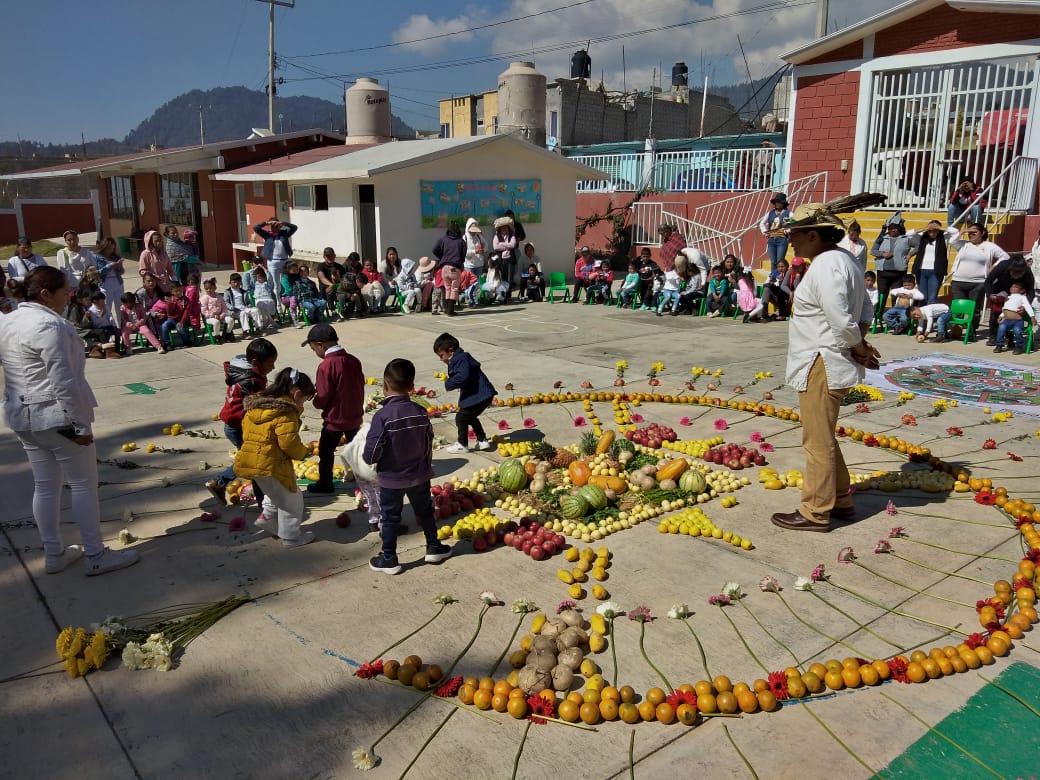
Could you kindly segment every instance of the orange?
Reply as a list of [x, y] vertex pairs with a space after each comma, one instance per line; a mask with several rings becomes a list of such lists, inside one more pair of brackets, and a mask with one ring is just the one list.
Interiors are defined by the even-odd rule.
[[656, 706], [647, 701], [642, 701], [637, 705], [637, 709], [642, 720], [647, 722], [655, 720], [656, 715]]
[[461, 702], [466, 705], [473, 704], [474, 699], [475, 689], [470, 685], [464, 683], [459, 689], [458, 693], [458, 697]]
[[951, 646], [947, 646], [943, 648], [943, 652], [947, 658], [951, 658], [959, 653], [955, 647]]
[[843, 667], [841, 663], [833, 659], [828, 659], [824, 664], [827, 671], [836, 671], [840, 673]]
[[887, 680], [891, 675], [891, 670], [887, 663], [882, 660], [874, 660], [871, 664], [881, 680]]
[[476, 707], [481, 710], [487, 710], [491, 708], [492, 698], [492, 692], [486, 689], [479, 689], [474, 693], [473, 702]]
[[665, 701], [667, 695], [664, 690], [658, 687], [653, 687], [647, 691], [646, 700], [656, 707], [656, 706]]
[[479, 689], [494, 692], [495, 685], [495, 681], [490, 677], [484, 677], [480, 679], [478, 686]]
[[496, 695], [503, 695], [508, 696], [513, 687], [505, 680], [500, 680], [494, 684], [492, 691]]
[[861, 686], [862, 682], [858, 666], [854, 667], [851, 666], [844, 668], [841, 674], [846, 687], [851, 688], [857, 688]]
[[464, 685], [469, 685], [475, 690], [479, 688], [479, 680], [475, 677], [471, 676], [465, 678], [463, 682]]
[[1020, 588], [1015, 592], [1016, 598], [1020, 601], [1026, 601], [1030, 603], [1035, 603], [1036, 599], [1036, 594], [1034, 589], [1026, 587]]
[[556, 691], [550, 688], [546, 688], [538, 693], [538, 697], [539, 696], [549, 702], [555, 703], [556, 697]]
[[676, 717], [676, 712], [672, 705], [666, 702], [659, 703], [655, 710], [656, 719], [660, 722], [667, 725], [673, 723]]
[[696, 724], [699, 714], [697, 708], [690, 704], [686, 703], [682, 703], [675, 709], [675, 716], [680, 723], [687, 726], [692, 726]]
[[988, 649], [994, 656], [1001, 657], [1005, 656], [1009, 651], [1009, 646], [1003, 639], [996, 636], [991, 636], [986, 642], [986, 646]]
[[835, 691], [843, 690], [845, 686], [843, 674], [840, 672], [828, 671], [824, 679], [827, 686], [828, 687]]
[[392, 659], [385, 662], [383, 673], [389, 679], [393, 680], [397, 679], [399, 669], [401, 664], [397, 661]]
[[944, 656], [943, 658], [937, 659], [936, 663], [938, 664], [942, 676], [947, 676], [952, 675], [955, 671], [951, 659]]
[[509, 699], [508, 694], [493, 694], [491, 704], [492, 708], [497, 712], [504, 712], [508, 709]]
[[980, 662], [984, 665], [989, 665], [994, 663], [994, 653], [985, 644], [975, 648], [975, 652]]
[[753, 681], [752, 688], [757, 693], [769, 690], [768, 682], [765, 679], [758, 678]]
[[567, 722], [573, 723], [578, 721], [580, 716], [579, 706], [570, 698], [562, 700], [558, 708], [558, 716], [563, 720]]
[[1003, 630], [1011, 639], [1016, 640], [1021, 639], [1024, 633], [1017, 624], [1010, 622], [1004, 625]]
[[790, 698], [795, 699], [804, 698], [807, 694], [807, 689], [805, 685], [799, 677], [792, 678], [789, 678], [787, 687]]
[[857, 658], [850, 657], [846, 657], [841, 661], [842, 669], [853, 668], [858, 669], [860, 664]]
[[741, 711], [748, 714], [753, 713], [759, 708], [759, 701], [757, 695], [748, 689], [737, 694], [737, 699], [738, 705]]
[[820, 663], [816, 662], [811, 665], [808, 669], [808, 671], [813, 673], [822, 678], [825, 676], [827, 671], [828, 671], [827, 667]]
[[683, 683], [676, 690], [686, 693], [695, 693], [695, 690], [693, 686], [687, 683]]
[[1032, 628], [1032, 623], [1028, 618], [1020, 612], [1013, 614], [1008, 620], [1008, 623], [1016, 626], [1024, 632], [1030, 631]]
[[1038, 612], [1034, 607], [1030, 606], [1021, 607], [1020, 605], [1019, 614], [1020, 614], [1032, 623], [1038, 623]]
[[416, 655], [409, 655], [403, 660], [402, 665], [410, 665], [414, 667], [418, 670], [422, 667], [422, 661], [420, 657]]
[[573, 691], [567, 694], [566, 698], [579, 706], [585, 702], [582, 693], [577, 691]]
[[929, 651], [929, 657], [936, 660], [946, 656], [946, 654], [944, 650], [940, 648], [934, 648]]
[[969, 649], [960, 652], [960, 655], [970, 669], [977, 669], [981, 666], [981, 662], [978, 656], [974, 650]]
[[596, 690], [586, 690], [583, 696], [584, 703], [589, 703], [599, 705], [602, 699], [600, 691]]
[[515, 719], [521, 719], [525, 718], [528, 712], [527, 700], [522, 697], [512, 697], [508, 699], [507, 709], [508, 713]]
[[724, 691], [719, 693], [716, 699], [716, 703], [720, 712], [728, 714], [736, 713], [739, 708], [738, 701], [735, 695], [730, 691]]
[[612, 686], [607, 686], [600, 691], [601, 700], [608, 700], [616, 702], [620, 702], [620, 694], [618, 690]]
[[628, 685], [622, 687], [619, 691], [621, 702], [630, 703], [635, 701], [636, 695], [632, 686], [626, 686]]
[[925, 681], [927, 679], [927, 675], [920, 663], [913, 661], [907, 665], [906, 672], [907, 677], [911, 682], [918, 683]]
[[871, 664], [864, 664], [858, 669], [861, 681], [864, 685], [873, 686], [880, 683], [880, 678], [877, 672]]
[[919, 663], [928, 657], [923, 651], [917, 650], [912, 653], [910, 657], [910, 662], [915, 662]]
[[739, 698], [739, 697], [742, 692], [746, 692], [750, 690], [749, 686], [744, 682], [738, 682], [733, 686], [732, 693]]
[[779, 708], [779, 704], [774, 695], [768, 690], [758, 692], [757, 696], [759, 705], [764, 712], [772, 712]]
[[929, 679], [935, 679], [942, 676], [938, 663], [933, 658], [928, 658], [921, 662], [921, 665]]
[[512, 699], [520, 698], [526, 700], [526, 695], [522, 689], [518, 688], [513, 688], [509, 694], [509, 698]]
[[697, 695], [700, 696], [708, 694], [714, 694], [715, 690], [710, 682], [702, 680], [694, 684], [694, 690]]
[[963, 673], [968, 671], [968, 666], [964, 659], [958, 654], [955, 656], [949, 659], [955, 673]]
[[618, 708], [618, 714], [621, 720], [628, 724], [633, 724], [639, 722], [640, 718], [639, 710], [637, 706], [630, 702], [623, 702]]
[[697, 708], [701, 713], [710, 714], [717, 712], [718, 708], [716, 697], [710, 693], [703, 694], [698, 694], [697, 703]]
[[715, 690], [720, 693], [726, 691], [730, 691], [732, 688], [732, 684], [729, 678], [720, 674], [719, 676], [715, 677], [712, 683]]
[[821, 693], [825, 688], [824, 680], [818, 675], [812, 672], [806, 672], [801, 675], [801, 679], [810, 693]]
[[618, 718], [619, 710], [617, 701], [612, 699], [602, 699], [599, 704], [599, 709], [602, 719], [608, 721], [612, 721]]

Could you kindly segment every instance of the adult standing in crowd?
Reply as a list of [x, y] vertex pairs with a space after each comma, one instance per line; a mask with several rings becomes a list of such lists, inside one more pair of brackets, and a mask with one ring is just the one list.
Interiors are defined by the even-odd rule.
[[861, 270], [865, 273], [867, 269], [867, 247], [865, 242], [861, 237], [861, 225], [856, 221], [852, 221], [848, 226], [848, 230], [846, 236], [839, 242], [838, 246], [851, 254], [856, 261]]
[[78, 285], [85, 269], [96, 264], [91, 252], [80, 245], [79, 233], [72, 229], [64, 231], [63, 236], [66, 246], [58, 251], [56, 259], [58, 268], [66, 274], [70, 287], [74, 287]]
[[123, 259], [118, 255], [116, 241], [111, 237], [104, 237], [98, 243], [93, 258], [99, 274], [101, 287], [106, 297], [105, 305], [114, 323], [121, 327], [121, 299], [125, 291], [123, 282], [124, 268]]
[[32, 243], [26, 236], [22, 236], [17, 239], [16, 248], [16, 254], [8, 261], [8, 276], [15, 281], [23, 281], [34, 268], [43, 267], [48, 265], [43, 257], [34, 253], [32, 249]]
[[791, 214], [788, 201], [785, 194], [777, 193], [770, 200], [771, 207], [762, 218], [759, 227], [763, 235], [767, 237], [766, 245], [770, 263], [770, 275], [775, 275], [779, 260], [785, 258], [789, 246], [787, 237], [782, 233], [783, 226], [789, 221]]
[[[72, 324], [61, 316], [68, 299], [68, 279], [61, 269], [45, 267], [32, 270], [25, 279], [26, 301], [11, 314], [0, 318], [0, 360], [5, 371], [4, 416], [26, 453], [34, 477], [33, 513], [45, 552], [45, 572], [55, 575], [85, 555], [85, 571], [88, 576], [99, 575], [131, 565], [140, 559], [135, 550], [110, 550], [104, 546], [100, 526], [97, 457], [92, 429], [96, 399], [86, 380], [83, 343]], [[70, 486], [71, 514], [79, 528], [83, 545], [64, 546], [60, 531], [61, 502], [64, 483]]]
[[464, 264], [464, 269], [469, 271], [479, 278], [484, 272], [487, 256], [488, 245], [477, 219], [471, 217], [467, 220], [464, 234], [467, 248]]
[[925, 296], [927, 306], [938, 302], [938, 293], [948, 272], [948, 253], [947, 240], [957, 235], [956, 229], [951, 227], [944, 230], [939, 220], [931, 220], [923, 233], [917, 235], [915, 231], [908, 231], [908, 236], [915, 254], [911, 271], [917, 282], [918, 287]]
[[688, 271], [694, 275], [700, 275], [703, 280], [707, 280], [712, 265], [711, 259], [695, 246], [686, 246], [674, 257], [675, 270], [685, 278]]
[[440, 238], [433, 247], [432, 253], [438, 260], [436, 268], [440, 275], [444, 288], [445, 304], [445, 311], [448, 316], [455, 316], [455, 309], [458, 299], [461, 274], [464, 264], [467, 248], [466, 241], [462, 234], [462, 229], [458, 221], [452, 220], [447, 227], [445, 235]]
[[863, 379], [865, 367], [878, 368], [878, 352], [864, 340], [874, 313], [864, 285], [864, 276], [850, 254], [837, 246], [846, 229], [840, 219], [827, 213], [821, 204], [805, 204], [796, 210], [786, 230], [797, 257], [812, 258], [812, 263], [793, 295], [793, 315], [790, 321], [786, 382], [799, 392], [799, 406], [806, 460], [801, 502], [794, 512], [773, 514], [772, 524], [791, 530], [828, 532], [832, 521], [853, 520], [856, 511], [849, 490], [849, 474], [834, 432], [841, 403], [848, 390]]
[[175, 277], [171, 260], [166, 251], [164, 241], [157, 231], [150, 230], [145, 233], [144, 242], [145, 249], [139, 255], [139, 273], [143, 277], [147, 274], [153, 275], [156, 279], [160, 289], [164, 292], [168, 292], [175, 281], [179, 284]]
[[186, 284], [190, 274], [199, 263], [196, 246], [180, 238], [178, 228], [174, 225], [167, 225], [164, 231], [164, 239], [166, 252], [169, 257], [173, 268], [174, 278], [182, 285]]
[[291, 223], [281, 221], [275, 216], [253, 227], [254, 232], [265, 241], [261, 253], [267, 262], [269, 272], [273, 287], [277, 291], [280, 287], [281, 277], [286, 263], [292, 256], [291, 236], [297, 231], [298, 227]]
[[686, 240], [682, 233], [676, 229], [674, 225], [664, 224], [659, 227], [661, 244], [658, 254], [658, 267], [665, 273], [675, 270], [676, 262], [676, 257], [686, 246]]
[[503, 280], [507, 285], [507, 290], [512, 290], [513, 287], [520, 241], [514, 231], [514, 225], [512, 217], [504, 216], [495, 220], [494, 225], [495, 232], [492, 241], [493, 250], [499, 257], [499, 272]]
[[874, 258], [880, 302], [887, 308], [889, 289], [900, 286], [908, 268], [908, 259], [911, 249], [910, 239], [906, 235], [905, 223], [900, 213], [898, 212], [886, 221], [882, 232], [874, 242], [871, 253]]
[[980, 223], [969, 224], [965, 234], [967, 241], [954, 232], [948, 244], [958, 251], [952, 271], [951, 294], [953, 299], [971, 299], [976, 303], [972, 324], [972, 338], [976, 338], [982, 310], [985, 300], [985, 283], [987, 277], [997, 263], [1009, 259], [1009, 255], [1001, 247], [988, 240], [988, 232]]

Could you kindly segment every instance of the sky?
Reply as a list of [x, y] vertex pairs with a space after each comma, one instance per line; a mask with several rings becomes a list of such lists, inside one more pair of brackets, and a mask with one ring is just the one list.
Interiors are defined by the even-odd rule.
[[[602, 76], [608, 89], [647, 88], [663, 68], [667, 84], [674, 61], [686, 61], [691, 85], [730, 84], [767, 76], [782, 66], [779, 54], [811, 41], [816, 31], [816, 0], [510, 0], [482, 4], [454, 0], [297, 0], [294, 8], [275, 7], [275, 29], [280, 95], [311, 95], [342, 103], [344, 86], [359, 76], [372, 76], [389, 87], [393, 112], [416, 128], [437, 129], [437, 100], [492, 89], [511, 60], [533, 60], [549, 80], [568, 76], [571, 54], [588, 43], [594, 81]], [[177, 3], [52, 0], [16, 3], [5, 9], [5, 28], [16, 31], [29, 56], [25, 61], [8, 50], [8, 65], [0, 79], [0, 141], [31, 140], [60, 143], [109, 137], [120, 139], [162, 104], [189, 90], [231, 85], [263, 89], [267, 78], [268, 3], [257, 0], [181, 0]], [[829, 30], [847, 26], [895, 5], [893, 0], [830, 0]], [[255, 126], [266, 125], [266, 116], [257, 116]]]

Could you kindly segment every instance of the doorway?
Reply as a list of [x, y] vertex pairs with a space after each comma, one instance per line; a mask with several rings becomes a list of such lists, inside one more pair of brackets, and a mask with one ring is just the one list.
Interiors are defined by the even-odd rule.
[[376, 224], [376, 213], [374, 185], [363, 184], [357, 186], [357, 214], [356, 223], [357, 239], [356, 244], [359, 248], [363, 259], [371, 258], [378, 260], [377, 250], [378, 246]]

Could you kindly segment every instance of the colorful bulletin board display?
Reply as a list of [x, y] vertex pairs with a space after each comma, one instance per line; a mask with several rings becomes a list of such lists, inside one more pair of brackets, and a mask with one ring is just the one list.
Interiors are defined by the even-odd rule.
[[493, 179], [480, 180], [420, 181], [421, 215], [423, 228], [446, 228], [450, 220], [456, 219], [463, 223], [470, 217], [476, 218], [482, 227], [492, 226], [494, 219], [510, 208], [522, 224], [542, 222], [542, 187], [540, 179]]

